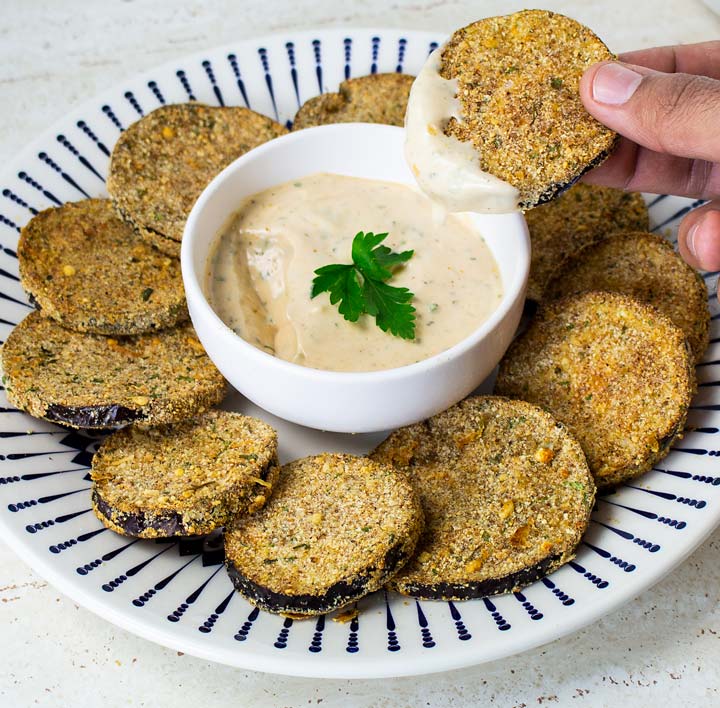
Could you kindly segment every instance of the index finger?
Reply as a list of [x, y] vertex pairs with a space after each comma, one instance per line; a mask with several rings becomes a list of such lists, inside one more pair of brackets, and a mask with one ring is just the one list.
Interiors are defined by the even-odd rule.
[[720, 195], [720, 165], [656, 152], [639, 146], [631, 141], [623, 138], [615, 152], [603, 163], [583, 176], [583, 182], [633, 191], [670, 194], [705, 199], [717, 199]]
[[711, 78], [720, 79], [720, 41], [710, 41], [695, 44], [659, 47], [628, 52], [619, 55], [620, 61], [645, 67], [666, 73], [683, 73], [707, 76]]

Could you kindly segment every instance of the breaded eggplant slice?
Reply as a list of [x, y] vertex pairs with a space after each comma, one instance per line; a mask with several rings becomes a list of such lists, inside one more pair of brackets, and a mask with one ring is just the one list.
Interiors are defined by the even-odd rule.
[[666, 239], [650, 233], [635, 232], [614, 235], [584, 249], [561, 272], [550, 284], [546, 293], [549, 300], [588, 290], [602, 290], [624, 293], [651, 304], [668, 317], [684, 332], [696, 362], [700, 360], [708, 344], [710, 317], [707, 286], [701, 276], [681, 258]]
[[603, 161], [616, 146], [617, 134], [593, 118], [584, 108], [579, 95], [579, 81], [585, 69], [597, 62], [614, 58], [612, 53], [588, 28], [565, 16], [542, 10], [527, 10], [510, 15], [483, 19], [454, 32], [441, 54], [441, 76], [457, 80], [462, 120], [451, 118], [444, 133], [472, 143], [478, 153], [481, 169], [513, 185], [520, 191], [520, 207], [525, 209], [550, 200], [574, 183], [582, 174]]
[[11, 404], [33, 416], [77, 428], [109, 428], [137, 421], [153, 425], [177, 422], [197, 414], [222, 400], [226, 387], [225, 381], [205, 352], [190, 323], [157, 333], [118, 338], [78, 333], [67, 329], [34, 311], [14, 329], [3, 346], [1, 356], [7, 396]]
[[337, 93], [325, 93], [310, 99], [303, 104], [294, 117], [293, 130], [335, 123], [355, 122], [376, 123], [403, 126], [410, 88], [415, 76], [396, 73], [370, 75], [349, 79], [341, 83]]
[[131, 335], [172, 327], [188, 318], [179, 261], [165, 256], [150, 246], [128, 225], [118, 217], [110, 201], [103, 199], [88, 199], [45, 210], [37, 215], [22, 229], [17, 251], [22, 286], [35, 300], [43, 314], [76, 331], [112, 335]]
[[193, 102], [163, 106], [140, 119], [123, 132], [114, 147], [110, 163], [107, 189], [122, 217], [139, 227], [142, 236], [151, 231], [180, 243], [186, 219], [194, 203], [207, 184], [231, 162], [254, 147], [287, 132], [283, 126], [267, 117], [243, 107], [212, 107]]
[[671, 445], [682, 433], [695, 383], [692, 357], [683, 332], [655, 308], [625, 295], [606, 292], [587, 292], [544, 304], [525, 333], [514, 341], [501, 362], [495, 388], [496, 393], [522, 399], [543, 407], [569, 428], [581, 444], [598, 488], [608, 488], [640, 476], [667, 454]]
[[649, 220], [647, 207], [641, 194], [611, 188], [578, 183], [550, 203], [535, 208], [525, 213], [531, 240], [531, 261], [527, 292], [528, 299], [539, 302], [550, 279], [560, 273], [563, 265], [583, 248], [613, 233], [649, 230]]
[[127, 427], [106, 437], [92, 461], [92, 505], [96, 515], [105, 526], [120, 534], [146, 538], [197, 535], [206, 534], [229, 523], [235, 516], [254, 512], [262, 507], [270, 495], [277, 468], [277, 437], [274, 429], [260, 420], [236, 413], [214, 410], [177, 424], [149, 428]]
[[461, 600], [515, 591], [541, 578], [574, 557], [576, 547], [587, 526], [596, 490], [580, 445], [563, 426], [544, 411], [525, 402], [490, 396], [471, 397], [429, 419], [394, 432], [371, 454], [372, 459], [395, 466], [406, 473], [421, 497], [426, 523], [413, 559], [391, 580], [390, 587], [403, 594], [428, 599]]
[[225, 545], [227, 570], [236, 589], [253, 604], [270, 612], [302, 616], [318, 615], [334, 610], [382, 587], [411, 557], [423, 524], [420, 502], [407, 478], [390, 466], [347, 454], [323, 454], [294, 461], [282, 467], [272, 496], [262, 510], [252, 516], [240, 517], [226, 530]]

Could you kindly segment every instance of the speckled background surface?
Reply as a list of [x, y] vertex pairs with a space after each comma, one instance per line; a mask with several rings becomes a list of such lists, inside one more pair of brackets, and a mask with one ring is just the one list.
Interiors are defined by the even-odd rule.
[[[720, 706], [720, 531], [669, 577], [621, 610], [580, 633], [519, 656], [470, 669], [425, 677], [377, 681], [338, 681], [284, 678], [223, 667], [162, 648], [118, 629], [74, 604], [38, 577], [0, 539], [0, 705], [9, 707], [38, 705], [75, 706], [246, 706], [515, 706], [558, 705], [578, 707], [631, 705]], [[90, 3], [79, 0], [3, 0], [0, 32], [0, 161], [5, 161], [54, 120], [107, 85], [175, 57], [207, 47], [265, 33], [322, 26], [387, 26], [450, 31], [480, 17], [539, 5], [532, 3], [460, 1], [390, 2], [384, 0], [344, 3], [328, 0], [197, 1], [133, 0]], [[538, 6], [572, 15], [592, 27], [616, 51], [673, 43], [720, 38], [720, 17], [699, 0], [588, 0], [577, 2], [544, 2]]]

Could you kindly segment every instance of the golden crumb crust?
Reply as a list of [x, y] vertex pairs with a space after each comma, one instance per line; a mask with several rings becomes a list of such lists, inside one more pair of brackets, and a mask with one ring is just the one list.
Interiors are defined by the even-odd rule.
[[107, 188], [122, 217], [141, 227], [141, 236], [151, 231], [176, 241], [181, 241], [186, 218], [201, 192], [218, 173], [238, 157], [255, 147], [288, 131], [278, 123], [245, 107], [214, 107], [192, 102], [160, 107], [137, 121], [121, 134], [113, 150], [109, 168]]
[[668, 317], [684, 332], [696, 362], [701, 359], [708, 343], [710, 318], [707, 288], [703, 279], [691, 266], [686, 263], [667, 240], [651, 233], [634, 232], [613, 235], [581, 251], [548, 286], [546, 296], [550, 299], [588, 290], [603, 290], [623, 293], [652, 305]]
[[539, 206], [525, 213], [531, 240], [531, 261], [527, 292], [528, 299], [539, 302], [550, 279], [562, 272], [562, 266], [583, 248], [611, 234], [618, 232], [645, 231], [649, 229], [648, 209], [641, 194], [612, 188], [578, 183], [550, 203]]
[[516, 590], [537, 580], [571, 559], [589, 520], [596, 490], [581, 448], [565, 427], [543, 410], [528, 403], [491, 396], [472, 397], [429, 419], [394, 432], [371, 454], [372, 459], [392, 465], [405, 472], [421, 498], [426, 521], [414, 558], [391, 580], [390, 587], [400, 593], [430, 599], [466, 599]]
[[235, 586], [249, 601], [268, 611], [302, 616], [322, 614], [342, 606], [382, 587], [412, 555], [423, 524], [422, 508], [413, 488], [403, 474], [390, 466], [352, 455], [327, 453], [298, 460], [282, 466], [273, 495], [261, 511], [251, 516], [238, 518], [226, 532], [225, 545], [228, 570]]
[[441, 54], [441, 76], [457, 80], [462, 119], [451, 119], [446, 128], [446, 134], [471, 142], [478, 152], [481, 168], [519, 189], [521, 208], [528, 208], [551, 199], [574, 182], [586, 171], [602, 162], [616, 146], [617, 135], [588, 114], [579, 97], [579, 81], [584, 71], [595, 62], [614, 59], [613, 55], [594, 33], [576, 21], [562, 15], [542, 10], [528, 10], [509, 15], [482, 19], [454, 32]]
[[129, 426], [106, 437], [92, 461], [92, 497], [95, 513], [104, 525], [122, 534], [147, 538], [206, 534], [228, 523], [238, 514], [253, 513], [262, 507], [272, 492], [273, 467], [277, 464], [277, 437], [274, 429], [260, 420], [236, 413], [214, 410], [177, 424], [148, 428]]
[[222, 376], [208, 357], [190, 324], [157, 333], [118, 338], [78, 333], [64, 328], [38, 312], [32, 312], [14, 329], [3, 346], [1, 356], [7, 396], [11, 404], [33, 416], [76, 427], [105, 428], [137, 421], [152, 424], [162, 424], [180, 421], [212, 406], [224, 397], [226, 385]]
[[355, 122], [376, 123], [403, 126], [410, 88], [415, 77], [398, 73], [370, 74], [341, 82], [337, 93], [325, 93], [307, 100], [298, 111], [293, 122], [293, 130], [335, 123]]
[[76, 331], [112, 335], [138, 334], [171, 327], [188, 318], [179, 261], [163, 255], [143, 241], [133, 229], [118, 217], [108, 199], [89, 199], [78, 202], [72, 202], [40, 212], [22, 229], [17, 249], [22, 287], [35, 299], [43, 314]]
[[132, 219], [120, 209], [116, 206], [116, 211], [119, 217], [134, 228], [143, 240], [149, 245], [153, 247], [163, 254], [172, 258], [180, 259], [181, 242], [165, 236], [158, 232], [134, 223]]
[[500, 364], [495, 390], [499, 394], [520, 398], [544, 407], [559, 420], [564, 422], [582, 445], [598, 488], [611, 487], [641, 475], [666, 455], [674, 440], [682, 433], [695, 382], [692, 360], [683, 332], [653, 307], [628, 296], [610, 292], [587, 292], [544, 304], [526, 332], [513, 343]]

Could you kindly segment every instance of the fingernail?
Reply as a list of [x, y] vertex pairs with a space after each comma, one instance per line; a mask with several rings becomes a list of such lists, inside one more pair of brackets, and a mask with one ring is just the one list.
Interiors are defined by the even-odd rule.
[[696, 247], [695, 240], [700, 224], [696, 222], [690, 229], [687, 234], [686, 239], [686, 243], [688, 250], [694, 258], [698, 258]]
[[622, 105], [631, 98], [642, 80], [642, 75], [620, 64], [610, 63], [600, 67], [594, 77], [592, 86], [593, 98], [600, 103], [615, 105]]
[[692, 256], [696, 264], [700, 269], [710, 271], [720, 270], [720, 210], [712, 209], [700, 215], [692, 226], [688, 230], [684, 240], [688, 251]]

